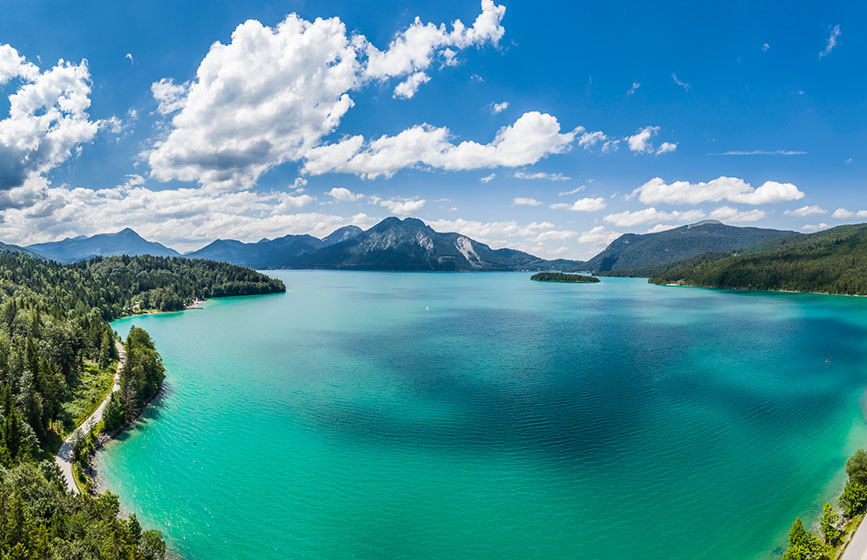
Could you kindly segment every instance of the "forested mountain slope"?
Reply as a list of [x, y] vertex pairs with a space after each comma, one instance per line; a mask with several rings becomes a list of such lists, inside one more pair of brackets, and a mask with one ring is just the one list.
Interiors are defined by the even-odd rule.
[[821, 232], [773, 242], [747, 250], [743, 254], [730, 256], [719, 260], [695, 260], [650, 279], [654, 283], [741, 289], [802, 291], [837, 294], [867, 294], [867, 224], [840, 226]]
[[721, 252], [725, 253], [770, 241], [800, 235], [795, 232], [751, 227], [739, 227], [726, 225], [711, 219], [699, 223], [683, 226], [656, 233], [642, 234], [624, 234], [611, 243], [607, 248], [586, 263], [586, 270], [596, 273], [613, 273], [617, 275], [641, 276], [659, 271], [660, 265], [686, 259], [709, 252]]

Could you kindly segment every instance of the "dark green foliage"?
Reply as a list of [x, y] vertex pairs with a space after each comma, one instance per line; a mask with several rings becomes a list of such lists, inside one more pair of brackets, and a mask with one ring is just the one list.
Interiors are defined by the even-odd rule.
[[843, 510], [844, 515], [850, 518], [864, 511], [865, 505], [867, 505], [867, 488], [856, 482], [849, 480], [846, 485], [839, 499], [839, 504]]
[[141, 528], [132, 517], [128, 522], [117, 517], [118, 505], [117, 497], [107, 492], [97, 499], [65, 493], [57, 476], [44, 477], [34, 464], [24, 463], [8, 470], [0, 468], [0, 557], [33, 560], [150, 559], [159, 560], [165, 557], [165, 544], [157, 531], [153, 536], [147, 536], [150, 531], [141, 533]]
[[788, 539], [788, 546], [782, 557], [782, 560], [824, 560], [828, 558], [828, 552], [827, 548], [820, 538], [806, 531], [800, 518], [797, 518], [790, 531]]
[[863, 449], [859, 449], [846, 461], [845, 469], [849, 479], [863, 486], [867, 487], [867, 452]]
[[161, 358], [155, 349], [152, 341], [146, 331], [137, 327], [132, 327], [126, 340], [126, 360], [120, 375], [120, 392], [126, 400], [127, 410], [133, 409], [142, 405], [153, 397], [163, 383], [165, 369]]
[[712, 262], [731, 256], [731, 252], [709, 252], [697, 256], [679, 260], [655, 264], [635, 269], [622, 270], [602, 271], [595, 273], [599, 276], [616, 277], [650, 278], [662, 275], [683, 266]]
[[534, 281], [549, 282], [578, 283], [592, 283], [601, 282], [598, 278], [591, 276], [575, 274], [570, 274], [558, 272], [540, 272], [531, 276], [530, 280]]
[[[165, 556], [165, 544], [158, 532], [142, 531], [137, 521], [116, 519], [119, 506], [114, 495], [72, 497], [65, 494], [55, 464], [37, 460], [52, 449], [64, 403], [74, 400], [72, 389], [88, 361], [107, 368], [117, 359], [114, 335], [108, 321], [138, 308], [179, 309], [196, 298], [267, 293], [286, 290], [282, 283], [255, 272], [223, 263], [146, 256], [101, 258], [66, 266], [18, 253], [0, 253], [0, 558], [79, 559], [104, 558], [157, 559]], [[152, 397], [163, 382], [164, 366], [147, 332], [133, 327], [127, 340], [127, 362], [121, 373], [122, 391], [110, 399], [105, 419], [114, 429], [127, 420], [134, 409]], [[80, 474], [94, 446], [93, 438], [88, 433], [73, 443], [73, 463]]]
[[823, 507], [823, 511], [819, 519], [819, 523], [825, 543], [831, 545], [835, 544], [841, 533], [837, 526], [840, 518], [832, 506], [826, 502]]
[[108, 330], [104, 331], [102, 340], [100, 343], [98, 359], [98, 365], [100, 369], [105, 369], [113, 361], [118, 358], [116, 346], [113, 337], [110, 332]]
[[121, 426], [126, 422], [128, 415], [127, 408], [120, 393], [113, 393], [110, 397], [103, 414], [103, 421], [104, 429], [107, 433], [111, 433]]
[[197, 298], [275, 293], [285, 291], [283, 283], [252, 270], [228, 264], [209, 261], [147, 256], [98, 258], [66, 266], [14, 253], [1, 253], [0, 258], [0, 296], [33, 296], [38, 294], [48, 308], [82, 310], [99, 309], [105, 319], [117, 318], [136, 309], [179, 310]]
[[743, 289], [801, 291], [837, 294], [867, 294], [867, 224], [848, 226], [840, 226], [823, 232], [775, 241], [755, 248], [738, 255], [710, 262], [693, 262], [651, 278], [653, 283]]

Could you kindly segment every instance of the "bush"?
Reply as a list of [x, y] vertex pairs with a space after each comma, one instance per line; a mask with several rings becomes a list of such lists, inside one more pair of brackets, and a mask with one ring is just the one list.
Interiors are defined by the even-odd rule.
[[850, 479], [847, 483], [842, 494], [839, 499], [839, 504], [843, 510], [845, 516], [851, 518], [864, 511], [865, 504], [867, 504], [867, 487], [864, 486]]
[[858, 449], [846, 462], [845, 470], [850, 480], [852, 480], [863, 486], [867, 487], [867, 452], [863, 449]]

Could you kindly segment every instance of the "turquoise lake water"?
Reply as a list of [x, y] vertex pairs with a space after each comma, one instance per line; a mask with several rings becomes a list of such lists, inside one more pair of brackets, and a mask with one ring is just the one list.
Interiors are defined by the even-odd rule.
[[205, 310], [122, 319], [114, 327], [124, 336], [132, 324], [148, 329], [167, 365], [166, 392], [141, 423], [97, 455], [99, 477], [147, 527], [162, 529], [173, 551], [190, 559], [470, 559], [593, 558], [616, 559], [765, 559], [777, 554], [796, 515], [814, 521], [823, 501], [834, 497], [844, 483], [843, 463], [855, 448], [867, 445], [864, 393], [867, 382], [867, 299], [658, 287], [636, 279], [609, 279], [586, 285], [533, 283], [522, 273], [409, 274], [313, 271], [271, 272], [287, 284], [287, 294], [208, 301]]

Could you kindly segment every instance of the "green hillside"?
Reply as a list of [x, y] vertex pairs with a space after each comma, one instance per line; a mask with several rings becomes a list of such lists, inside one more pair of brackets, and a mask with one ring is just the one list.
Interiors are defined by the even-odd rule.
[[774, 241], [719, 260], [696, 258], [676, 268], [651, 278], [652, 283], [740, 289], [797, 291], [837, 294], [867, 294], [867, 224], [841, 226], [818, 233]]
[[669, 269], [670, 264], [710, 252], [727, 253], [768, 242], [798, 236], [797, 232], [749, 227], [738, 227], [726, 225], [712, 220], [695, 223], [656, 233], [642, 234], [624, 234], [611, 243], [607, 248], [585, 264], [583, 269], [596, 273], [613, 276], [652, 276]]

